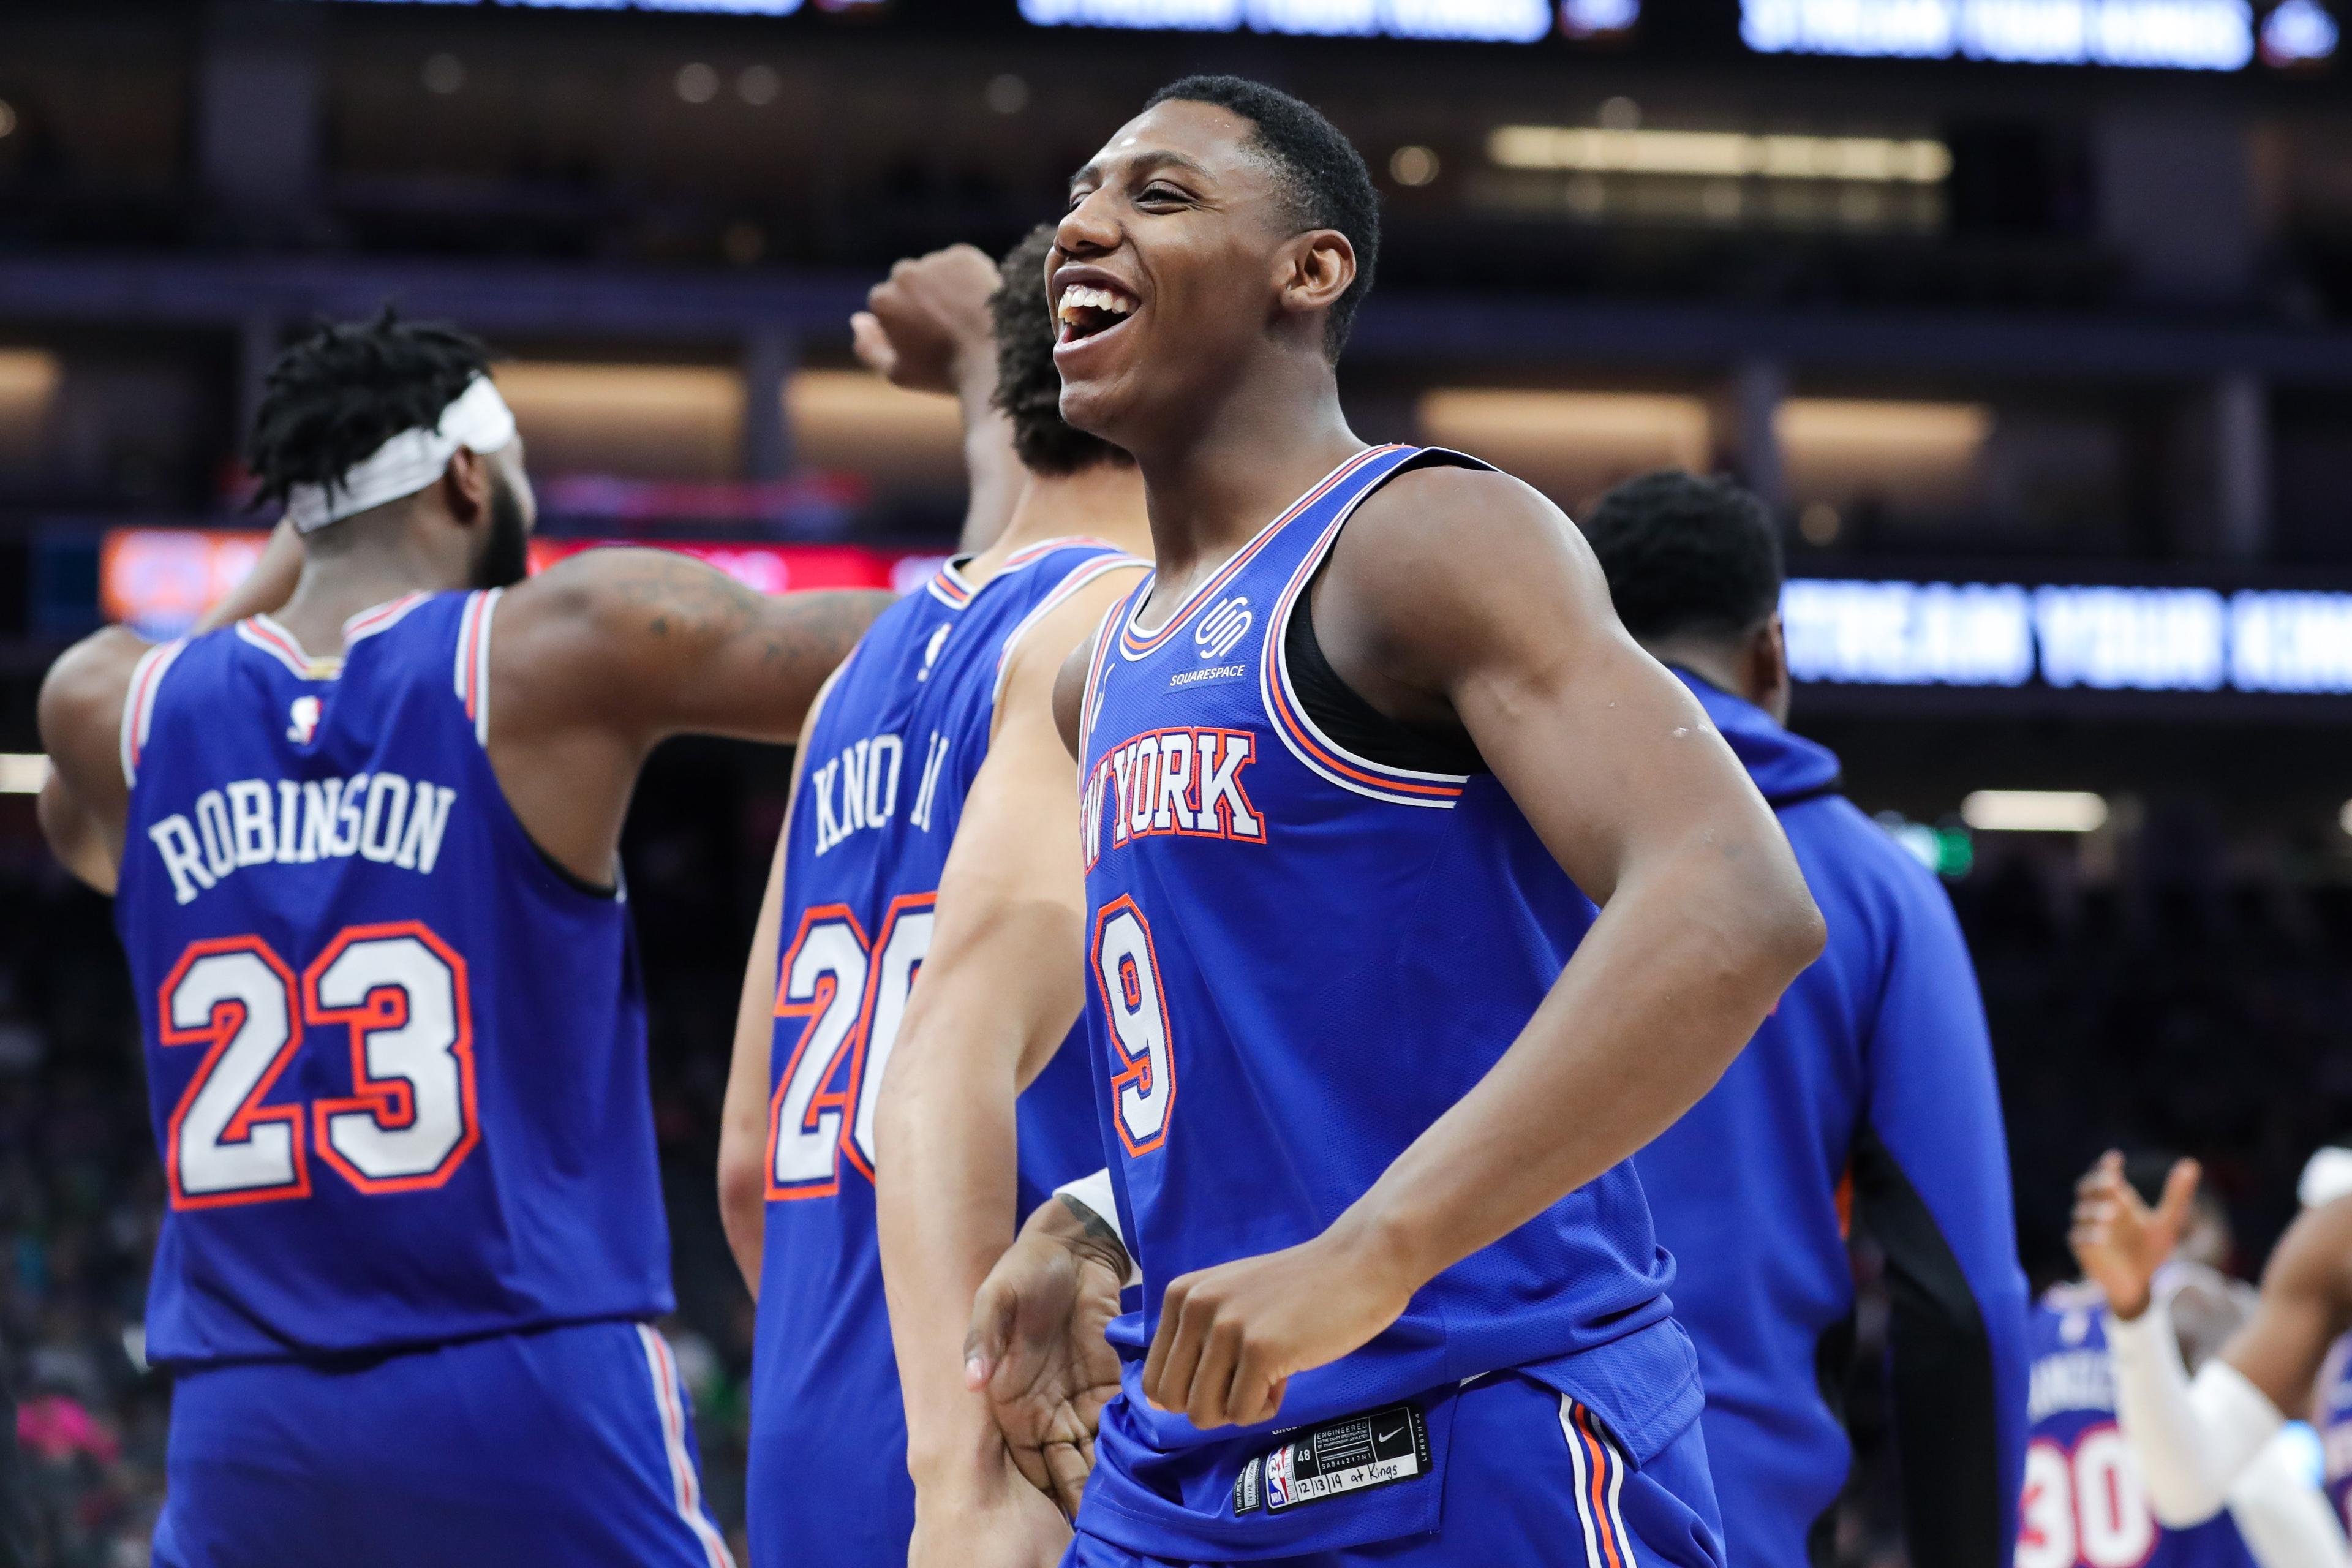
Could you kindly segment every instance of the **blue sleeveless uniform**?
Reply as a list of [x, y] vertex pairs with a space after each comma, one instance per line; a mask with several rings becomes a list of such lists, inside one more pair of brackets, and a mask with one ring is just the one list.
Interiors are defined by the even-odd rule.
[[[786, 850], [773, 1039], [763, 1258], [754, 1351], [748, 1495], [752, 1563], [763, 1568], [875, 1568], [903, 1563], [914, 1521], [903, 1408], [880, 1269], [873, 1173], [876, 1098], [912, 982], [929, 943], [934, 897], [970, 790], [987, 753], [1002, 671], [1014, 640], [1034, 621], [1099, 575], [1137, 563], [1099, 542], [1063, 540], [1016, 552], [995, 575], [973, 588], [950, 565], [877, 619], [840, 670], [806, 740]], [[1024, 1215], [1061, 1184], [1103, 1164], [1083, 1050], [1062, 1049], [1018, 1101], [1019, 1202]]]
[[2332, 1344], [2319, 1377], [2313, 1417], [2322, 1443], [2324, 1485], [2331, 1502], [2348, 1532], [2352, 1532], [2352, 1334]]
[[1204, 1431], [1145, 1404], [1137, 1386], [1167, 1281], [1181, 1274], [1301, 1243], [1319, 1234], [1496, 1063], [1528, 1022], [1596, 915], [1497, 781], [1386, 768], [1344, 751], [1313, 726], [1281, 661], [1286, 619], [1350, 512], [1382, 482], [1412, 465], [1481, 465], [1452, 454], [1391, 446], [1351, 458], [1264, 530], [1152, 631], [1135, 624], [1147, 583], [1105, 625], [1089, 669], [1081, 762], [1090, 928], [1091, 1045], [1107, 1088], [1099, 1105], [1118, 1204], [1144, 1279], [1141, 1308], [1114, 1323], [1125, 1388], [1105, 1411], [1073, 1562], [1090, 1563], [1292, 1557], [1335, 1563], [1349, 1547], [1430, 1533], [1431, 1561], [1557, 1563], [1570, 1548], [1616, 1568], [1630, 1529], [1647, 1561], [1715, 1562], [1714, 1503], [1695, 1419], [1702, 1404], [1691, 1342], [1668, 1314], [1672, 1262], [1656, 1243], [1637, 1175], [1622, 1163], [1425, 1285], [1395, 1324], [1357, 1352], [1289, 1380], [1279, 1426]]
[[2095, 1286], [2063, 1285], [2047, 1292], [2030, 1310], [2029, 1436], [2014, 1568], [2253, 1568], [2254, 1560], [2228, 1511], [2186, 1531], [2167, 1530], [2155, 1521], [2137, 1466], [2116, 1421], [2113, 1377], [2104, 1330], [2104, 1298]]
[[646, 1075], [645, 1016], [631, 925], [620, 898], [580, 886], [541, 855], [507, 804], [486, 753], [496, 593], [413, 595], [350, 619], [342, 657], [315, 659], [268, 616], [154, 649], [136, 667], [121, 739], [131, 805], [115, 913], [142, 1011], [154, 1126], [170, 1203], [152, 1268], [147, 1353], [179, 1375], [158, 1562], [725, 1563], [726, 1549], [700, 1500], [688, 1405], [667, 1348], [645, 1323], [673, 1307]]

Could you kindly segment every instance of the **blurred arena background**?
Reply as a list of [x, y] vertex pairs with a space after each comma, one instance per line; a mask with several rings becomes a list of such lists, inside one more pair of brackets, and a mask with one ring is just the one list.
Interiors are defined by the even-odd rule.
[[[1950, 880], [1992, 1010], [2028, 1268], [2058, 1273], [2071, 1179], [2109, 1142], [2169, 1145], [2203, 1157], [2255, 1263], [2291, 1213], [2301, 1161], [2352, 1119], [2352, 62], [2339, 59], [2342, 0], [645, 0], [12, 1], [0, 8], [0, 1321], [56, 1564], [138, 1565], [159, 1493], [165, 1391], [139, 1357], [143, 1265], [162, 1206], [130, 995], [106, 906], [51, 866], [34, 826], [36, 682], [56, 652], [106, 615], [170, 630], [240, 571], [261, 540], [236, 451], [265, 365], [291, 329], [394, 304], [492, 338], [540, 479], [546, 551], [625, 536], [688, 543], [765, 587], [890, 581], [943, 553], [962, 505], [954, 410], [856, 370], [845, 320], [893, 258], [963, 238], [997, 249], [1061, 206], [1064, 177], [1157, 84], [1194, 68], [1244, 70], [1307, 96], [1359, 142], [1383, 181], [1391, 239], [1342, 381], [1360, 433], [1468, 448], [1577, 507], [1613, 480], [1667, 464], [1738, 472], [1786, 520], [1798, 726], [1843, 754], [1850, 794]], [[627, 851], [655, 1011], [655, 1069], [683, 1309], [671, 1329], [699, 1393], [711, 1493], [738, 1520], [749, 1313], [718, 1227], [710, 1172], [740, 962], [782, 804], [784, 758], [749, 748], [678, 743], [658, 759], [634, 815]], [[1845, 1563], [1895, 1564], [1892, 1485], [1875, 1454], [1874, 1299], [1865, 1292], [1853, 1412], [1864, 1455], [1839, 1546]]]

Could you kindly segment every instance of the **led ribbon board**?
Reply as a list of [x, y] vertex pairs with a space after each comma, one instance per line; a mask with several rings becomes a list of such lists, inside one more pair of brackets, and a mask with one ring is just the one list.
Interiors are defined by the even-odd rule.
[[2267, 10], [2259, 25], [2250, 0], [1741, 0], [1741, 37], [1757, 53], [1972, 60], [2013, 63], [2235, 71], [2260, 57], [2274, 66], [2290, 67], [2328, 58], [2337, 47], [2337, 26], [2320, 0], [2287, 0]]
[[2055, 689], [2352, 695], [2352, 595], [2286, 591], [1879, 581], [1796, 579], [1784, 588], [1782, 611], [1792, 674], [1800, 680], [1858, 685], [2020, 688], [2035, 680]]
[[[1228, 32], [1247, 31], [1286, 36], [1384, 37], [1416, 39], [1528, 43], [1548, 37], [1555, 25], [1551, 0], [1019, 0], [1022, 16], [1038, 26]], [[1638, 0], [1617, 0], [1605, 5], [1580, 0], [1568, 24], [1575, 33], [1630, 26], [1639, 13]], [[1597, 27], [1587, 19], [1596, 13], [1606, 20]]]

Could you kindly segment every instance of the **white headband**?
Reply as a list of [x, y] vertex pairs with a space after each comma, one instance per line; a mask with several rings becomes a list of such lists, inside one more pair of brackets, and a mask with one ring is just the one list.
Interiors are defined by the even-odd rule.
[[2336, 1145], [2321, 1147], [2308, 1161], [2298, 1184], [2297, 1194], [2301, 1205], [2307, 1208], [2319, 1206], [2352, 1193], [2352, 1149]]
[[308, 533], [346, 518], [423, 490], [440, 478], [451, 456], [462, 447], [485, 455], [504, 447], [517, 433], [511, 412], [487, 375], [478, 375], [442, 412], [434, 426], [409, 428], [391, 437], [372, 454], [330, 484], [293, 486], [288, 496], [288, 516], [299, 531]]

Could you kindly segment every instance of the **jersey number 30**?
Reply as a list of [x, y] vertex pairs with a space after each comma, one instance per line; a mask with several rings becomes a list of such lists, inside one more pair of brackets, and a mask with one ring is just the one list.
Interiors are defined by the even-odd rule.
[[2073, 1568], [2079, 1563], [2094, 1568], [2134, 1568], [2147, 1560], [2155, 1546], [2157, 1529], [2140, 1477], [2118, 1427], [2105, 1422], [2085, 1430], [2070, 1449], [2044, 1438], [2029, 1445], [2021, 1506], [2021, 1523], [2014, 1568]]
[[[440, 1187], [479, 1142], [466, 962], [424, 925], [406, 921], [346, 928], [297, 976], [289, 965], [257, 936], [215, 939], [192, 944], [159, 989], [160, 1034], [163, 1047], [207, 1047], [171, 1116], [164, 1144], [172, 1205], [184, 1210], [310, 1196], [311, 1151], [363, 1194], [387, 1194]], [[347, 1029], [352, 1093], [300, 1105], [263, 1104], [302, 1046], [306, 1027]]]

